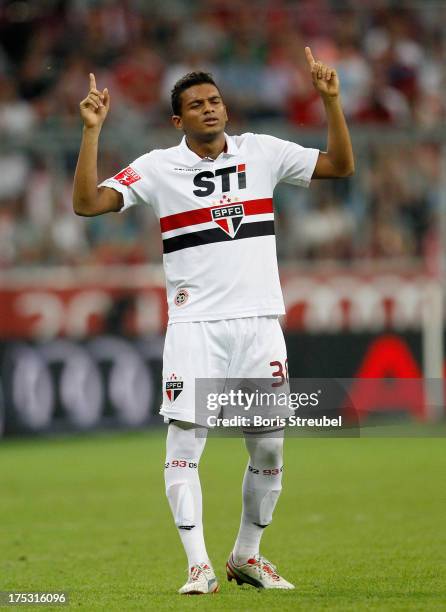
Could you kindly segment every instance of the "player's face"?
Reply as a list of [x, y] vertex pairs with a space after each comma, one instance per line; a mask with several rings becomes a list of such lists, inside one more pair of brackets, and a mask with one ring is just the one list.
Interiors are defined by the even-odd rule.
[[172, 120], [176, 128], [197, 139], [206, 141], [211, 140], [224, 131], [228, 118], [226, 108], [218, 90], [214, 85], [205, 83], [206, 84], [195, 85], [182, 92], [181, 97], [181, 116], [173, 116]]

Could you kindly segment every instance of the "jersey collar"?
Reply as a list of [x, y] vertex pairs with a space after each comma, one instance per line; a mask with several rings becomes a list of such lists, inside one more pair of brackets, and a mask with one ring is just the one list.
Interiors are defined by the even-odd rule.
[[[183, 163], [187, 164], [190, 167], [196, 166], [204, 160], [189, 148], [186, 142], [186, 136], [184, 136], [179, 146], [182, 158]], [[239, 149], [233, 138], [225, 133], [225, 137], [226, 141], [227, 149], [225, 152], [221, 153], [218, 159], [223, 159], [235, 156], [239, 153]]]

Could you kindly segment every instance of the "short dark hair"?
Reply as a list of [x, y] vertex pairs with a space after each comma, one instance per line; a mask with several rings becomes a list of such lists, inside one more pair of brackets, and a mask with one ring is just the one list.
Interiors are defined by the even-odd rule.
[[212, 75], [209, 73], [199, 71], [195, 72], [191, 72], [185, 75], [176, 82], [171, 92], [171, 102], [172, 110], [174, 115], [181, 115], [181, 94], [186, 90], [194, 85], [205, 84], [205, 83], [214, 85], [218, 89], [219, 89], [214, 80]]

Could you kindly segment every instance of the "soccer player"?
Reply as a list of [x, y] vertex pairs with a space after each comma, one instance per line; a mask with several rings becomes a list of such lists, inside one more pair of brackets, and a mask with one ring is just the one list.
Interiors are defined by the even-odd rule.
[[[217, 592], [219, 586], [203, 540], [202, 497], [198, 467], [205, 444], [207, 428], [195, 416], [195, 379], [258, 378], [285, 382], [287, 376], [286, 347], [277, 316], [285, 313], [279, 280], [274, 232], [273, 189], [281, 181], [308, 188], [312, 178], [346, 177], [354, 172], [354, 160], [349, 134], [341, 106], [337, 71], [314, 59], [308, 46], [305, 51], [311, 78], [324, 103], [329, 130], [326, 153], [267, 135], [248, 133], [230, 137], [224, 132], [228, 117], [220, 90], [209, 74], [198, 72], [187, 74], [177, 82], [172, 91], [173, 126], [185, 134], [179, 146], [147, 152], [117, 174], [97, 186], [97, 161], [99, 134], [110, 107], [110, 92], [97, 89], [94, 75], [90, 73], [90, 90], [79, 106], [84, 128], [74, 183], [73, 205], [76, 214], [90, 216], [123, 211], [136, 204], [151, 205], [160, 219], [169, 313], [163, 360], [163, 402], [160, 412], [168, 424], [165, 471], [166, 494], [188, 561], [189, 577], [179, 594], [200, 594]], [[227, 579], [261, 588], [291, 589], [295, 586], [280, 576], [274, 565], [260, 554], [260, 541], [265, 528], [269, 524], [281, 490], [283, 430], [244, 436], [249, 458], [243, 482], [243, 507], [240, 528], [226, 567]]]

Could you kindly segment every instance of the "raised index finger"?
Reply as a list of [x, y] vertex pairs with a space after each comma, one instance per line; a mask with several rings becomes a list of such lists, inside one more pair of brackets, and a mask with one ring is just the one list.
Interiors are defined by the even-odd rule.
[[95, 77], [93, 73], [91, 73], [89, 74], [90, 90], [95, 89], [96, 89], [96, 84]]
[[312, 54], [310, 47], [306, 46], [308, 47], [305, 47], [305, 52], [307, 60], [311, 68], [312, 68], [315, 63], [315, 60]]

